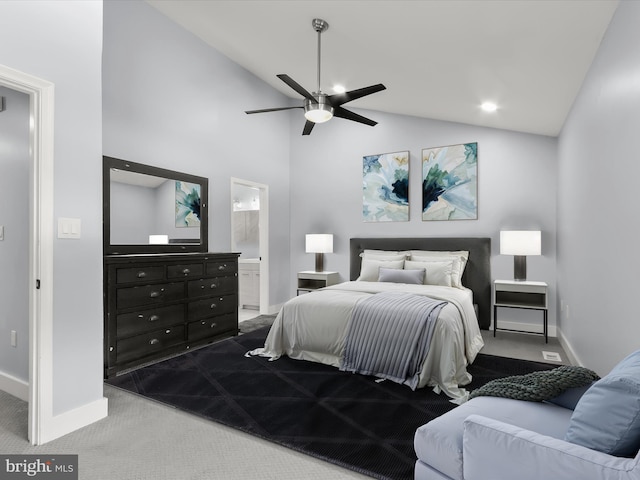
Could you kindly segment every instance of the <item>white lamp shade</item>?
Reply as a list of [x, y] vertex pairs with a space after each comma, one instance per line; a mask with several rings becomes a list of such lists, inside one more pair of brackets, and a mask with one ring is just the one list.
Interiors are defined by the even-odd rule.
[[168, 235], [149, 235], [149, 244], [168, 244], [169, 242]]
[[306, 242], [306, 253], [333, 253], [333, 234], [306, 234], [305, 238]]
[[524, 256], [537, 255], [541, 255], [541, 231], [500, 231], [500, 254], [507, 255]]

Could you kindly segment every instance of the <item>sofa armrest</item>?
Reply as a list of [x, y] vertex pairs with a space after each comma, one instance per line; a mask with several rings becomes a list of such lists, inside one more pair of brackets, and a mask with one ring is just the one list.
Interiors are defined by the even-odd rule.
[[465, 480], [511, 480], [515, 478], [522, 480], [552, 479], [557, 480], [624, 480], [639, 479], [638, 458], [622, 458], [609, 455], [561, 440], [478, 415], [471, 415], [464, 422], [463, 447], [463, 468]]

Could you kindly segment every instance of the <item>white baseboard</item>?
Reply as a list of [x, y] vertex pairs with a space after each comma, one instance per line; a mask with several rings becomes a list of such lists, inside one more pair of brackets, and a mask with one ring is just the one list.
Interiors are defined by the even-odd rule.
[[0, 390], [4, 391], [17, 398], [24, 401], [29, 402], [29, 386], [28, 382], [20, 379], [4, 372], [0, 371]]
[[[499, 325], [499, 329], [516, 330], [526, 332], [542, 334], [544, 329], [542, 324], [538, 323], [527, 323], [507, 321], [500, 320]], [[557, 337], [557, 330], [555, 325], [548, 325], [548, 337]], [[491, 325], [490, 329], [493, 330], [493, 325]]]
[[108, 399], [104, 397], [93, 402], [55, 416], [47, 424], [42, 436], [42, 443], [47, 443], [100, 420], [107, 417], [108, 413]]
[[563, 348], [571, 364], [577, 366], [583, 366], [583, 363], [579, 359], [571, 345], [566, 338], [562, 333], [561, 329], [558, 328], [558, 339], [560, 344]]

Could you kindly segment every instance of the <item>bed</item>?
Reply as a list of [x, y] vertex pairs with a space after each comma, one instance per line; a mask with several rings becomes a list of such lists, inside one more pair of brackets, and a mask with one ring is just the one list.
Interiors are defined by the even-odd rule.
[[[436, 238], [354, 238], [350, 240], [350, 281], [328, 287], [293, 298], [283, 305], [265, 341], [265, 346], [248, 353], [276, 360], [283, 355], [296, 359], [318, 362], [349, 371], [356, 371], [404, 383], [414, 388], [431, 387], [438, 393], [442, 391], [457, 403], [467, 400], [467, 393], [463, 387], [472, 381], [466, 367], [472, 362], [483, 345], [480, 328], [488, 329], [490, 321], [490, 238]], [[352, 338], [357, 320], [366, 324], [372, 312], [362, 308], [385, 297], [404, 301], [408, 299], [429, 304], [436, 318], [418, 327], [422, 339], [428, 338], [428, 347], [420, 349], [416, 372], [402, 381], [385, 372], [351, 369]], [[404, 284], [405, 278], [418, 276], [421, 270], [431, 280], [440, 271], [438, 265], [445, 265], [447, 256], [459, 252], [469, 252], [463, 263], [464, 273], [456, 280], [454, 275], [438, 281], [409, 281]], [[404, 324], [391, 334], [383, 334], [385, 343], [387, 337], [405, 332], [406, 343], [414, 342], [418, 334], [407, 334]], [[374, 355], [379, 354], [380, 344], [359, 339]], [[419, 258], [422, 254], [427, 255], [437, 251], [435, 259]], [[390, 321], [383, 322], [386, 328], [393, 328]], [[401, 263], [408, 268], [397, 267]], [[428, 266], [425, 270], [417, 267]], [[427, 308], [421, 303], [419, 308]]]

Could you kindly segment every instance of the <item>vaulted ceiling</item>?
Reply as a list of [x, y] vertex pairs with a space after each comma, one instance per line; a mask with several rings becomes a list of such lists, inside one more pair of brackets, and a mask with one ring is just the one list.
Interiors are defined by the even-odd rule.
[[[147, 0], [151, 5], [284, 94], [301, 101], [301, 97], [277, 78], [277, 74], [286, 73], [310, 92], [315, 91], [317, 82], [317, 35], [312, 26], [312, 18], [323, 18], [330, 26], [322, 36], [321, 90], [331, 95], [333, 84], [341, 84], [349, 90], [383, 82], [387, 90], [350, 102], [348, 108], [359, 108], [555, 136], [559, 133], [618, 3], [614, 0], [233, 0]], [[479, 107], [486, 101], [494, 102], [498, 108], [491, 115]], [[273, 107], [278, 105], [245, 105], [246, 110]], [[264, 115], [283, 115], [279, 112]]]

